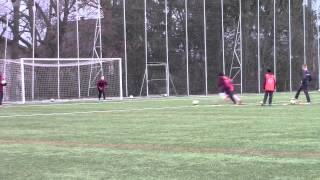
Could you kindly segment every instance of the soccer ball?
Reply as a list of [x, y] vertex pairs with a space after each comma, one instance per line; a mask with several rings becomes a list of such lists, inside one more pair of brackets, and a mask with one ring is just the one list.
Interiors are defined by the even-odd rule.
[[3, 85], [5, 85], [7, 83], [6, 80], [2, 80], [1, 83]]
[[163, 97], [168, 97], [168, 95], [167, 94], [163, 94]]
[[291, 99], [290, 102], [291, 105], [293, 105], [297, 104], [297, 100], [295, 99]]
[[200, 101], [199, 103], [199, 100], [193, 100], [192, 104], [195, 106], [199, 105]]
[[133, 97], [133, 95], [130, 95], [129, 98], [132, 99]]
[[52, 98], [51, 100], [50, 98], [50, 102], [55, 102], [55, 99]]

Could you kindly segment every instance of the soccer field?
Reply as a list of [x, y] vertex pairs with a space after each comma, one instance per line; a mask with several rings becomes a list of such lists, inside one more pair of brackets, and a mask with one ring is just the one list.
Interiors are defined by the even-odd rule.
[[[257, 105], [263, 95], [245, 95], [241, 97], [245, 104], [241, 106], [235, 106], [221, 100], [218, 96], [146, 99], [129, 99], [121, 102], [53, 104], [39, 105], [10, 106], [0, 109], [0, 179], [185, 179], [316, 179], [320, 177], [320, 106], [320, 93], [316, 92], [310, 94], [315, 102], [311, 105], [282, 105], [289, 101], [293, 94], [275, 94], [274, 106], [261, 107]], [[200, 100], [199, 106], [191, 106], [194, 99]]]

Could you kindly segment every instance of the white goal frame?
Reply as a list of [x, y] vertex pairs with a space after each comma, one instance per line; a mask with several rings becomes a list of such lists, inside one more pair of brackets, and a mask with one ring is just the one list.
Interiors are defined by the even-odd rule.
[[[20, 69], [21, 79], [21, 103], [24, 104], [27, 102], [26, 97], [26, 86], [25, 81], [26, 83], [25, 70], [26, 66], [32, 67], [32, 98], [31, 102], [38, 102], [34, 100], [34, 79], [35, 81], [34, 74], [35, 74], [34, 67], [57, 67], [57, 80], [58, 88], [57, 90], [58, 96], [57, 100], [62, 102], [66, 100], [71, 100], [70, 98], [66, 99], [60, 98], [60, 71], [61, 67], [72, 67], [77, 68], [78, 71], [74, 74], [77, 74], [78, 78], [77, 85], [78, 83], [78, 93], [73, 96], [79, 98], [71, 98], [74, 100], [92, 99], [92, 97], [90, 98], [88, 93], [88, 96], [81, 96], [81, 89], [81, 83], [83, 83], [80, 78], [80, 67], [86, 65], [90, 67], [90, 77], [88, 83], [88, 91], [89, 93], [90, 89], [95, 87], [95, 83], [99, 75], [103, 75], [108, 76], [103, 73], [102, 64], [110, 62], [117, 64], [118, 67], [114, 66], [114, 70], [117, 71], [116, 77], [118, 75], [117, 85], [119, 89], [117, 94], [120, 94], [115, 98], [122, 100], [123, 98], [123, 91], [122, 68], [122, 58], [22, 58], [20, 59], [2, 59], [4, 68], [4, 74], [9, 73], [6, 69], [7, 64], [11, 63], [20, 64]], [[50, 63], [46, 64], [42, 62], [51, 62], [49, 61], [57, 63]], [[92, 87], [90, 87], [90, 81], [92, 81]]]

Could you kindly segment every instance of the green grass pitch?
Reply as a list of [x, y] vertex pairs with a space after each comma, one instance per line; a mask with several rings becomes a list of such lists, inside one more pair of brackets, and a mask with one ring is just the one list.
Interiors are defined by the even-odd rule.
[[[320, 93], [315, 92], [310, 95], [313, 99], [313, 105], [285, 105], [294, 94], [275, 94], [274, 105], [262, 107], [257, 105], [263, 95], [245, 95], [241, 97], [245, 104], [241, 106], [235, 106], [221, 100], [216, 96], [126, 100], [121, 102], [52, 104], [40, 105], [6, 106], [0, 110], [0, 179], [40, 179], [184, 179], [320, 179], [320, 103]], [[200, 101], [199, 107], [191, 105], [194, 98]]]

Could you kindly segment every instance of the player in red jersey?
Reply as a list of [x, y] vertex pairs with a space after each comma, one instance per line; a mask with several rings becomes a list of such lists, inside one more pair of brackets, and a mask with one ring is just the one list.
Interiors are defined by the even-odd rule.
[[272, 105], [273, 94], [276, 89], [276, 81], [275, 77], [270, 68], [267, 68], [267, 72], [264, 77], [264, 84], [263, 86], [265, 93], [262, 105], [265, 105], [267, 101], [267, 99], [269, 99], [268, 103], [270, 104], [268, 105]]
[[218, 76], [218, 86], [220, 94], [225, 94], [226, 96], [222, 98], [226, 99], [230, 98], [231, 101], [235, 104], [241, 104], [241, 99], [236, 95], [235, 94], [234, 90], [234, 86], [231, 79], [223, 74], [224, 73], [219, 73]]

